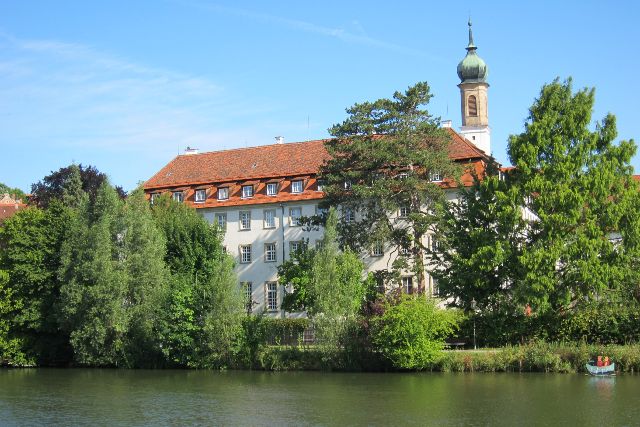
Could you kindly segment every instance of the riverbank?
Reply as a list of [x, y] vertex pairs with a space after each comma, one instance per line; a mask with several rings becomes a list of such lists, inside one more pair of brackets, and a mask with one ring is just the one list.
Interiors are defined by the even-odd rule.
[[[617, 372], [640, 373], [640, 344], [620, 345], [593, 345], [583, 344], [535, 342], [530, 344], [490, 349], [466, 350], [443, 350], [437, 360], [419, 370], [438, 372], [532, 372], [565, 373], [586, 372], [585, 367], [586, 363], [598, 355], [605, 355], [615, 362]], [[270, 346], [258, 352], [254, 365], [239, 368], [275, 371], [325, 370], [321, 352], [311, 347], [288, 347]], [[371, 354], [367, 359], [351, 360], [351, 366], [344, 365], [338, 370], [357, 371], [397, 371], [388, 363]]]

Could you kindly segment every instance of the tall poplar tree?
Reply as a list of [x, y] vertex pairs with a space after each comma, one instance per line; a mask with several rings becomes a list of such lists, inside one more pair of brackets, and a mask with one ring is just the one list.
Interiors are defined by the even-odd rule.
[[126, 336], [129, 319], [126, 307], [134, 302], [128, 299], [126, 275], [121, 266], [121, 252], [118, 248], [123, 239], [121, 218], [122, 210], [122, 203], [114, 189], [107, 182], [103, 182], [92, 203], [85, 194], [80, 204], [79, 214], [74, 219], [62, 249], [62, 263], [59, 275], [62, 283], [58, 308], [61, 327], [69, 334], [74, 353], [75, 362], [82, 365], [101, 366], [115, 366], [128, 365], [126, 355]]
[[333, 138], [325, 144], [332, 158], [322, 167], [321, 176], [325, 180], [326, 204], [342, 208], [342, 220], [339, 227], [342, 244], [358, 251], [370, 251], [373, 245], [387, 245], [397, 256], [392, 269], [396, 274], [403, 270], [412, 270], [417, 278], [419, 292], [425, 291], [424, 259], [426, 247], [426, 235], [436, 222], [434, 206], [443, 198], [443, 191], [438, 184], [432, 182], [435, 175], [456, 179], [459, 174], [458, 168], [449, 158], [447, 148], [450, 140], [445, 130], [440, 128], [439, 121], [427, 111], [426, 106], [432, 97], [427, 82], [420, 82], [403, 92], [396, 92], [391, 99], [384, 99], [356, 104], [346, 110], [349, 116], [345, 121], [328, 129]]

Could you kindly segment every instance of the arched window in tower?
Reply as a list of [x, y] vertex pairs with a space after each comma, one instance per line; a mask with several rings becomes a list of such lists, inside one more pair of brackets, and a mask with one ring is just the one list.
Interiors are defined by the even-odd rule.
[[477, 103], [475, 95], [470, 95], [468, 98], [468, 115], [471, 116], [477, 116]]

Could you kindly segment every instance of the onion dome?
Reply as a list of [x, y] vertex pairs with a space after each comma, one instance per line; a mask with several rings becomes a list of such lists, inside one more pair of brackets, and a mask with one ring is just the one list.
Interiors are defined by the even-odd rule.
[[473, 44], [472, 25], [470, 18], [468, 23], [469, 29], [469, 45], [466, 47], [467, 53], [464, 59], [457, 65], [457, 73], [462, 83], [475, 83], [480, 82], [485, 83], [488, 75], [488, 68], [485, 62], [476, 54], [477, 47]]

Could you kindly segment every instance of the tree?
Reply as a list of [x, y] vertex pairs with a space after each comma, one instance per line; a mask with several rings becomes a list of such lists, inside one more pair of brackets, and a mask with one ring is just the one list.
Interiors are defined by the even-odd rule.
[[126, 296], [129, 324], [127, 329], [126, 350], [128, 363], [132, 366], [156, 367], [162, 364], [164, 356], [161, 351], [160, 331], [164, 314], [163, 309], [168, 293], [169, 272], [164, 261], [166, 250], [165, 237], [155, 222], [148, 202], [142, 189], [138, 188], [128, 197], [124, 205], [123, 218], [123, 233], [120, 241], [122, 254], [120, 258], [126, 279]]
[[438, 296], [449, 301], [451, 305], [470, 310], [474, 300], [479, 311], [507, 310], [510, 314], [514, 311], [511, 285], [520, 282], [523, 272], [520, 260], [526, 241], [527, 224], [523, 214], [523, 199], [518, 188], [513, 186], [509, 176], [501, 175], [497, 165], [488, 165], [484, 176], [474, 176], [474, 183], [471, 187], [459, 189], [457, 201], [444, 201], [443, 212], [436, 234], [439, 247], [437, 251], [432, 251], [428, 254], [436, 267], [431, 274], [438, 280]]
[[127, 308], [133, 303], [127, 294], [127, 276], [121, 264], [121, 252], [119, 248], [123, 239], [123, 229], [121, 221], [122, 203], [113, 188], [105, 181], [101, 185], [92, 203], [86, 195], [80, 204], [79, 214], [75, 216], [62, 249], [62, 263], [59, 274], [62, 283], [58, 307], [58, 316], [62, 329], [69, 334], [75, 361], [81, 365], [100, 366], [129, 366], [126, 350], [129, 315]]
[[375, 346], [382, 355], [392, 362], [396, 368], [407, 369], [424, 369], [437, 358], [444, 346], [444, 340], [456, 331], [460, 320], [459, 312], [452, 310], [446, 310], [438, 308], [434, 299], [416, 295], [401, 295], [399, 303], [388, 301], [383, 314], [373, 319], [372, 339]]
[[54, 202], [46, 211], [33, 207], [23, 210], [5, 221], [0, 229], [0, 269], [4, 269], [8, 274], [8, 280], [5, 286], [4, 293], [9, 300], [7, 307], [0, 315], [2, 321], [7, 323], [9, 338], [15, 343], [20, 343], [19, 351], [28, 359], [41, 365], [64, 364], [68, 362], [70, 355], [67, 336], [61, 331], [53, 308], [59, 295], [60, 285], [57, 275], [60, 264], [60, 251], [71, 216], [71, 211], [58, 202]]
[[[32, 185], [30, 201], [40, 207], [45, 208], [55, 199], [61, 200], [66, 195], [73, 194], [77, 196], [79, 190], [83, 191], [89, 195], [90, 200], [94, 200], [103, 182], [107, 181], [107, 176], [92, 165], [86, 167], [74, 164], [67, 167], [63, 167], [47, 176], [41, 181]], [[126, 194], [121, 187], [116, 187], [116, 191], [121, 198], [124, 198]], [[77, 175], [79, 172], [81, 188], [77, 188]]]
[[508, 151], [512, 163], [516, 168], [513, 183], [519, 190], [526, 207], [537, 217], [528, 224], [527, 244], [523, 248], [520, 259], [525, 271], [524, 278], [513, 286], [516, 297], [542, 311], [550, 309], [560, 311], [579, 306], [582, 302], [602, 298], [614, 299], [621, 294], [626, 298], [629, 290], [639, 282], [638, 257], [640, 222], [638, 207], [639, 192], [630, 162], [637, 149], [633, 140], [614, 143], [617, 133], [615, 116], [609, 114], [591, 130], [594, 90], [586, 88], [573, 93], [571, 79], [561, 83], [557, 80], [545, 86], [530, 109], [524, 132], [510, 137]]
[[281, 308], [287, 312], [304, 311], [314, 306], [315, 300], [311, 292], [313, 277], [313, 267], [316, 254], [316, 250], [305, 245], [292, 255], [291, 259], [283, 262], [278, 268], [278, 274], [279, 282], [289, 285], [293, 291], [284, 295]]
[[25, 204], [27, 201], [26, 195], [21, 189], [17, 188], [12, 188], [7, 185], [3, 183], [0, 183], [0, 197], [4, 194], [8, 194], [16, 199], [21, 199]]
[[233, 271], [234, 261], [222, 248], [222, 232], [196, 213], [194, 209], [164, 196], [154, 201], [153, 212], [156, 222], [165, 235], [167, 246], [165, 261], [171, 273], [170, 284], [161, 333], [163, 353], [171, 364], [189, 367], [214, 367], [229, 366], [241, 332], [243, 308], [243, 300], [237, 285], [237, 279]]
[[[339, 227], [342, 244], [357, 251], [370, 250], [373, 245], [389, 244], [398, 254], [392, 270], [412, 269], [417, 278], [419, 292], [425, 291], [424, 258], [426, 247], [425, 236], [435, 223], [434, 206], [443, 196], [443, 191], [438, 184], [432, 182], [435, 175], [455, 179], [459, 174], [458, 168], [449, 158], [447, 149], [449, 141], [446, 131], [439, 127], [439, 120], [431, 116], [425, 108], [432, 96], [427, 83], [423, 82], [408, 88], [404, 93], [396, 92], [392, 98], [357, 104], [346, 110], [349, 116], [343, 123], [333, 126], [329, 131], [334, 138], [325, 143], [331, 158], [322, 168], [321, 177], [325, 180], [326, 204], [343, 208], [343, 217]], [[402, 218], [397, 218], [400, 211]]]

